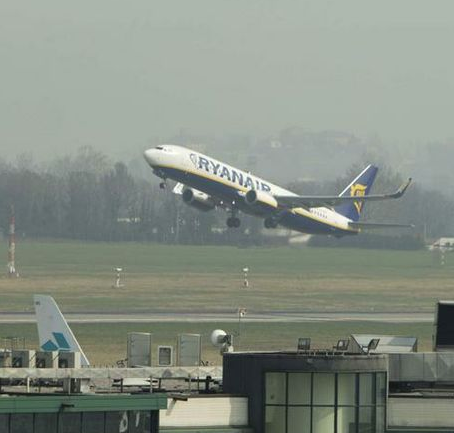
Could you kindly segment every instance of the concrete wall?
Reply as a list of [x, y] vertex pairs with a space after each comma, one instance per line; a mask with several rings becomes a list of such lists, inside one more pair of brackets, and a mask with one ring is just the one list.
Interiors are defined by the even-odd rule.
[[443, 382], [454, 383], [454, 352], [421, 352], [419, 353], [389, 354], [389, 382]]
[[413, 428], [428, 428], [432, 429], [439, 428], [450, 428], [454, 430], [454, 399], [450, 398], [434, 398], [414, 397], [410, 398], [400, 397], [390, 397], [388, 400], [388, 429]]
[[248, 399], [244, 397], [231, 397], [223, 395], [201, 395], [189, 397], [187, 401], [175, 400], [169, 397], [167, 408], [160, 411], [160, 425], [163, 429], [173, 427], [228, 427], [232, 426], [243, 427], [248, 427]]
[[[254, 430], [246, 427], [219, 427], [207, 428], [203, 427], [197, 428], [172, 428], [164, 427], [159, 430], [166, 433], [255, 433]], [[419, 433], [425, 433], [423, 432], [416, 432]], [[405, 432], [408, 433], [413, 433], [411, 432]]]

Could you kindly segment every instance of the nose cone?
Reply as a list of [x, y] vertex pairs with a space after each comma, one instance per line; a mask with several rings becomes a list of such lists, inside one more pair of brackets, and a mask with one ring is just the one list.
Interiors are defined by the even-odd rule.
[[158, 155], [159, 151], [155, 149], [151, 148], [153, 149], [149, 149], [144, 152], [144, 157], [148, 164], [153, 167], [154, 166], [158, 165], [158, 160], [159, 156]]

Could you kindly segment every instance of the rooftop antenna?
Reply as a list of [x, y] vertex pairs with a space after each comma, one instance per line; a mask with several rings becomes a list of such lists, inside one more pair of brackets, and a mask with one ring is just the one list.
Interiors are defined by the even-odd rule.
[[15, 244], [16, 246], [15, 237], [15, 218], [14, 205], [11, 205], [11, 212], [9, 230], [8, 258], [7, 271], [9, 277], [20, 277], [16, 270], [15, 261]]

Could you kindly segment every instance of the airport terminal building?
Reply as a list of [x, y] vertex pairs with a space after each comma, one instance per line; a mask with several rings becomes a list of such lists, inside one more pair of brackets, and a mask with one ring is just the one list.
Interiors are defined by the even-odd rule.
[[[224, 354], [223, 377], [223, 390], [215, 391], [204, 386], [211, 380], [207, 371], [187, 370], [195, 383], [204, 385], [181, 391], [158, 391], [139, 389], [134, 392], [59, 392], [43, 389], [39, 392], [12, 391], [4, 389], [0, 397], [0, 433], [155, 433], [160, 431], [170, 433], [300, 433], [422, 432], [454, 431], [454, 353], [424, 353], [364, 354], [312, 351], [296, 352], [233, 352]], [[171, 378], [173, 374], [181, 377], [182, 368], [171, 367], [167, 369], [149, 369], [144, 374]], [[0, 374], [2, 378], [17, 376], [20, 369], [2, 368]], [[77, 377], [77, 372], [61, 369], [60, 375], [72, 374]], [[27, 374], [32, 375], [33, 371], [29, 368]]]
[[254, 430], [270, 433], [374, 432], [381, 433], [385, 432], [386, 418], [387, 371], [387, 359], [385, 355], [363, 356], [340, 356], [335, 354], [295, 353], [228, 353], [224, 358], [224, 388], [226, 392], [246, 394], [249, 400], [249, 421]]
[[[40, 391], [14, 391], [13, 386], [4, 389], [0, 397], [0, 433], [155, 433], [160, 431], [170, 433], [302, 433], [421, 432], [454, 431], [454, 352], [374, 354], [364, 354], [312, 351], [296, 352], [233, 352], [224, 354], [222, 391], [215, 391], [206, 386], [211, 380], [207, 371], [188, 369], [187, 388], [183, 391], [141, 389], [125, 392], [119, 390], [102, 393], [87, 391], [83, 392], [55, 391], [44, 388]], [[185, 368], [171, 367], [167, 369], [150, 368], [143, 374], [166, 379], [176, 375], [181, 378]], [[17, 368], [1, 368], [0, 373], [2, 380], [20, 375]], [[70, 375], [77, 376], [75, 369], [61, 369], [60, 376]], [[30, 378], [34, 373], [32, 369], [26, 369]]]
[[[348, 340], [339, 340], [336, 346], [326, 350], [310, 348], [310, 338], [300, 338], [296, 351], [252, 352], [225, 351], [222, 366], [201, 366], [199, 361], [200, 339], [197, 335], [181, 335], [180, 365], [114, 368], [81, 368], [77, 352], [0, 351], [0, 433], [198, 433], [371, 433], [454, 432], [454, 301], [438, 304], [433, 352], [417, 352], [417, 338], [352, 334]], [[141, 333], [128, 340], [128, 358], [144, 360], [151, 352], [151, 335]], [[170, 361], [168, 347], [158, 347], [164, 356], [161, 361]]]
[[154, 433], [159, 431], [159, 410], [165, 408], [167, 403], [166, 396], [162, 394], [140, 395], [114, 395], [104, 394], [82, 395], [54, 395], [11, 395], [0, 398], [0, 432], [5, 433], [115, 433], [123, 432], [140, 433], [147, 432]]

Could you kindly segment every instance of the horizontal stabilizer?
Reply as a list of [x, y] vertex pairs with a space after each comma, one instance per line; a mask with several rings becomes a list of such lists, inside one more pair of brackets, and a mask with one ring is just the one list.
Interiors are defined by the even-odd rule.
[[371, 223], [363, 222], [365, 223], [355, 222], [349, 222], [349, 227], [357, 229], [378, 229], [399, 228], [412, 228], [416, 227], [412, 224], [398, 224], [376, 223]]
[[393, 193], [374, 195], [368, 195], [360, 196], [356, 195], [350, 196], [297, 196], [299, 195], [291, 196], [281, 196], [275, 195], [274, 197], [281, 206], [293, 208], [294, 207], [308, 207], [331, 206], [338, 205], [342, 203], [346, 203], [374, 201], [378, 201], [401, 198], [411, 183], [412, 179], [410, 178]]

